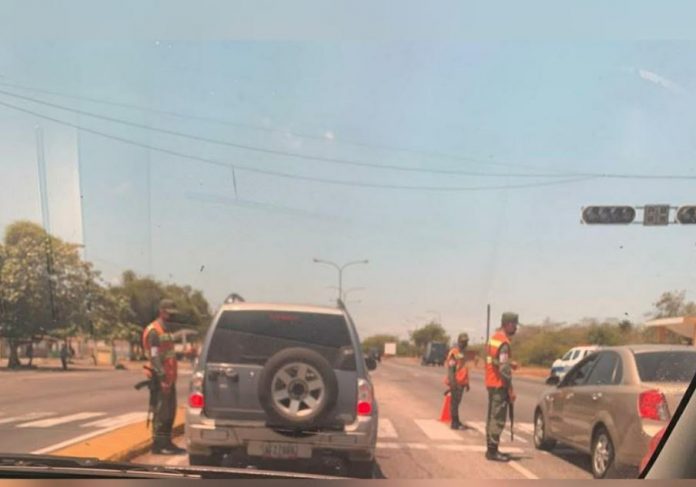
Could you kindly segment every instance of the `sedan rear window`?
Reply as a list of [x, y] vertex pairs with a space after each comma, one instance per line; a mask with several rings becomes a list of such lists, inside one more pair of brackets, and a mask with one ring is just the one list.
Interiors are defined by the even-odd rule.
[[644, 352], [635, 354], [636, 362], [641, 381], [646, 382], [690, 382], [696, 373], [696, 351], [665, 351], [663, 352]]
[[305, 347], [317, 351], [338, 368], [354, 369], [355, 360], [351, 339], [345, 318], [341, 315], [268, 311], [227, 311], [222, 314], [214, 332], [209, 348], [207, 361], [217, 363], [242, 363], [263, 365], [268, 358], [283, 349], [290, 347]]

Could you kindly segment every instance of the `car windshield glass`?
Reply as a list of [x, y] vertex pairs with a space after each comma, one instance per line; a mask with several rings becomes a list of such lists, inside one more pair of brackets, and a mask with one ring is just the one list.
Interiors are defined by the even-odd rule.
[[[696, 315], [696, 46], [696, 1], [680, 1], [679, 9], [643, 0], [582, 1], [504, 2], [430, 1], [328, 1], [0, 0], [0, 475], [9, 454], [111, 459], [156, 466], [217, 467], [394, 479], [583, 479], [624, 476], [636, 469], [654, 431], [673, 414], [696, 368], [693, 325]], [[604, 13], [581, 35], [582, 9]], [[676, 16], [683, 27], [658, 36], [667, 14]], [[628, 32], [608, 26], [623, 21]]]
[[641, 381], [646, 382], [678, 382], [689, 383], [696, 373], [696, 351], [671, 351], [669, 352], [643, 352], [634, 354]]

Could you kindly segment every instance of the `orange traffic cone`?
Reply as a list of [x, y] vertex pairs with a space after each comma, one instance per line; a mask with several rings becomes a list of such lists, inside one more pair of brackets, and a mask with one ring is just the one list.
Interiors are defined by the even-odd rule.
[[445, 396], [441, 413], [440, 420], [442, 422], [448, 423], [452, 420], [450, 411], [451, 403], [451, 396], [448, 392]]

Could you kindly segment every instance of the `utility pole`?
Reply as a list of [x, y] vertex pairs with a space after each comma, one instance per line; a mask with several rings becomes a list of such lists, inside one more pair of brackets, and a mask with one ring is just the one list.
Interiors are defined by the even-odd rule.
[[491, 308], [489, 303], [487, 306], [487, 311], [486, 332], [486, 340], [484, 346], [487, 346], [489, 340], [490, 330], [490, 314]]
[[41, 204], [42, 222], [43, 228], [46, 235], [45, 249], [46, 255], [46, 263], [49, 304], [51, 311], [51, 315], [54, 325], [57, 319], [54, 299], [53, 282], [53, 270], [52, 265], [53, 261], [51, 235], [49, 207], [44, 145], [43, 132], [41, 127], [37, 125], [36, 130], [37, 164], [38, 168], [39, 186]]

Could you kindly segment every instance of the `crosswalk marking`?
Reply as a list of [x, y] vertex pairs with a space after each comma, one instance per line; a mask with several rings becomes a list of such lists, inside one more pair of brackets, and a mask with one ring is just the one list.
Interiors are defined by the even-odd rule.
[[[439, 450], [452, 451], [466, 452], [485, 453], [486, 447], [482, 445], [449, 444], [435, 444], [435, 445], [423, 443], [409, 443], [387, 442], [377, 442], [376, 447], [379, 449], [398, 449], [429, 450], [434, 448]], [[523, 453], [523, 449], [515, 447], [506, 447], [504, 452], [511, 453]]]
[[515, 427], [524, 432], [530, 435], [534, 435], [534, 425], [531, 423], [520, 423], [515, 425]]
[[17, 425], [17, 428], [46, 428], [62, 424], [106, 415], [102, 412], [83, 412], [64, 416], [34, 421]]
[[398, 435], [394, 426], [390, 420], [380, 418], [378, 421], [378, 438], [396, 438]]
[[420, 420], [416, 419], [415, 422], [420, 429], [432, 440], [460, 440], [461, 436], [440, 421], [428, 419], [422, 419]]
[[45, 417], [50, 416], [55, 413], [47, 412], [35, 412], [31, 413], [25, 414], [24, 415], [2, 418], [0, 418], [0, 425], [9, 423], [25, 421], [29, 421], [31, 420]]
[[148, 413], [140, 411], [142, 412], [133, 412], [117, 416], [105, 418], [80, 425], [84, 428], [90, 427], [103, 428], [124, 425], [140, 421], [145, 421]]
[[[465, 424], [470, 427], [474, 429], [480, 433], [485, 436], [486, 434], [486, 422], [471, 422], [467, 421]], [[507, 427], [503, 432], [501, 436], [501, 442], [506, 443], [510, 443], [510, 434], [509, 425], [506, 425]], [[515, 432], [518, 433], [518, 430], [524, 431], [528, 431], [532, 423], [520, 423], [515, 425]], [[515, 433], [514, 442], [525, 443], [529, 443], [526, 439], [522, 437]], [[533, 432], [533, 426], [532, 429]]]

